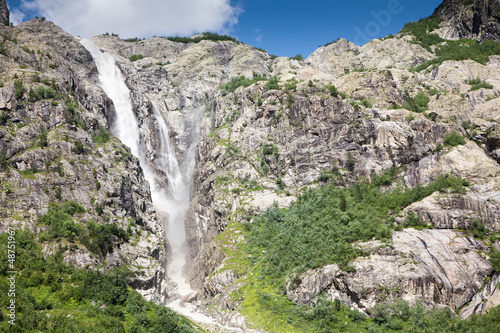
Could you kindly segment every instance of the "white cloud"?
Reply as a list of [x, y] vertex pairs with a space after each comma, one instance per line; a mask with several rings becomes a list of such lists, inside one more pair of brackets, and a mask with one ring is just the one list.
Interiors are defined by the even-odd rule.
[[107, 32], [112, 33], [117, 33], [122, 37], [145, 37], [153, 35], [190, 35], [194, 33], [207, 31], [218, 32], [224, 32], [237, 22], [241, 9], [230, 5], [230, 0], [79, 0], [23, 0], [22, 4], [24, 8], [37, 11], [43, 16], [57, 24], [65, 30], [74, 35], [79, 35], [83, 37], [90, 37]]
[[18, 25], [20, 23], [24, 21], [25, 16], [26, 15], [16, 8], [17, 9], [11, 10], [10, 11], [10, 20], [14, 25]]

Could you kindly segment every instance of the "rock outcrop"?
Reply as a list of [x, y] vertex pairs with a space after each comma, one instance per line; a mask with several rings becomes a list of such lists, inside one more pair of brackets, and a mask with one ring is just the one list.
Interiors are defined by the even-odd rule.
[[10, 14], [6, 0], [0, 0], [0, 24], [2, 24], [8, 26], [10, 25]]
[[[408, 229], [402, 232], [395, 232], [392, 238], [392, 245], [388, 246], [377, 242], [359, 244], [359, 247], [370, 250], [370, 255], [366, 257], [359, 257], [353, 263], [356, 273], [341, 272], [336, 265], [331, 265], [306, 273], [298, 279], [290, 276], [287, 289], [288, 297], [299, 304], [310, 304], [321, 292], [325, 291], [331, 300], [339, 299], [343, 303], [368, 314], [376, 303], [402, 299], [414, 304], [419, 300], [433, 306], [446, 305], [455, 310], [460, 308], [472, 298], [492, 271], [489, 260], [477, 252], [485, 250], [484, 246], [472, 237], [463, 237], [457, 231], [421, 230]], [[295, 286], [292, 281], [301, 281]]]
[[440, 17], [442, 21], [439, 33], [444, 39], [475, 39], [479, 41], [486, 40], [495, 40], [500, 39], [500, 0], [473, 0], [469, 1], [455, 0], [446, 0], [435, 10], [434, 14]]

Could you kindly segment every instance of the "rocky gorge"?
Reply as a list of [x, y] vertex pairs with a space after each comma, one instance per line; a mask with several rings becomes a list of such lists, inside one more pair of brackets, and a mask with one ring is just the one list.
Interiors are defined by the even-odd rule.
[[[498, 3], [494, 1], [448, 1], [444, 1], [432, 17], [408, 25], [397, 35], [373, 40], [361, 47], [343, 39], [322, 46], [305, 59], [280, 58], [225, 36], [195, 35], [189, 40], [157, 37], [125, 40], [111, 33], [91, 38], [96, 46], [113, 57], [127, 85], [138, 128], [141, 154], [158, 177], [146, 182], [144, 168], [129, 148], [111, 135], [118, 109], [101, 87], [99, 73], [90, 53], [72, 36], [46, 20], [36, 19], [16, 26], [0, 25], [0, 111], [0, 175], [1, 185], [0, 232], [5, 233], [11, 228], [30, 230], [46, 258], [60, 252], [65, 263], [87, 270], [110, 271], [124, 265], [134, 273], [128, 284], [147, 300], [163, 306], [175, 299], [197, 311], [214, 316], [230, 331], [314, 331], [317, 318], [297, 324], [295, 311], [316, 311], [326, 300], [342, 319], [340, 307], [356, 311], [344, 316], [360, 331], [365, 317], [379, 318], [379, 305], [403, 301], [412, 306], [450, 310], [465, 319], [487, 313], [499, 304], [498, 280], [500, 241], [500, 138], [500, 53], [497, 44]], [[279, 215], [271, 232], [281, 235], [300, 249], [318, 248], [319, 242], [292, 243], [294, 230], [283, 230], [288, 213], [326, 187], [334, 192], [335, 214], [328, 218], [354, 227], [362, 222], [356, 200], [366, 206], [359, 184], [371, 184], [378, 197], [415, 193], [414, 198], [382, 212], [380, 231], [339, 243], [356, 253], [346, 265], [340, 260], [294, 266], [279, 276], [271, 272], [273, 244], [262, 245], [254, 240], [266, 227], [266, 216]], [[161, 122], [168, 127], [167, 137], [189, 188], [189, 204], [185, 218], [185, 238], [189, 249], [183, 271], [192, 290], [186, 295], [177, 295], [181, 281], [174, 281], [167, 270], [173, 251], [167, 235], [172, 226], [172, 212], [161, 212], [153, 203], [153, 188], [171, 189], [173, 180], [161, 165]], [[83, 207], [70, 215], [75, 226], [57, 229], [49, 217], [70, 201]], [[335, 234], [328, 225], [319, 234]], [[472, 55], [462, 55], [463, 48], [473, 49]], [[319, 229], [312, 223], [299, 230]], [[320, 199], [311, 212], [322, 209]], [[428, 46], [429, 34], [438, 41]], [[95, 229], [108, 236], [99, 239]], [[437, 182], [447, 183], [434, 191]], [[480, 45], [491, 45], [486, 52]]]

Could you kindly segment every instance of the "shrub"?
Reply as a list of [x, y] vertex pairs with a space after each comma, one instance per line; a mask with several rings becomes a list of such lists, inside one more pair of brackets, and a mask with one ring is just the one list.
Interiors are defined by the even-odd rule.
[[141, 54], [133, 54], [135, 55], [131, 55], [129, 58], [130, 61], [132, 62], [140, 60], [144, 58], [145, 57]]
[[500, 251], [494, 249], [490, 252], [489, 256], [490, 258], [490, 262], [493, 268], [494, 272], [500, 273]]
[[206, 32], [204, 32], [199, 36], [195, 38], [187, 37], [167, 37], [167, 39], [174, 42], [187, 43], [198, 43], [203, 40], [220, 41], [232, 41], [236, 43], [239, 41], [235, 38], [227, 35], [220, 35], [216, 33]]
[[283, 88], [284, 86], [284, 91], [293, 91], [295, 92], [297, 87], [297, 83], [300, 83], [294, 78], [290, 80], [288, 80], [285, 84], [284, 82]]
[[337, 97], [339, 93], [338, 94], [338, 90], [333, 83], [329, 83], [331, 84], [325, 85], [325, 89], [329, 92], [332, 97]]
[[74, 148], [70, 149], [73, 150], [71, 151], [77, 154], [86, 154], [86, 150], [82, 142], [78, 140], [77, 139], [74, 143]]
[[451, 41], [445, 41], [444, 45], [438, 47], [435, 52], [438, 57], [423, 63], [415, 68], [416, 71], [420, 71], [427, 68], [432, 65], [437, 66], [441, 65], [444, 61], [451, 60], [461, 61], [470, 59], [475, 61], [484, 65], [488, 62], [489, 56], [497, 54], [500, 54], [500, 41], [486, 40], [479, 43], [475, 40], [461, 39], [463, 40]]
[[408, 110], [419, 113], [424, 111], [428, 109], [428, 104], [430, 100], [428, 96], [422, 91], [419, 91], [415, 97], [411, 98], [407, 92], [406, 92], [404, 96], [403, 95], [404, 102], [402, 107]]
[[297, 60], [299, 61], [304, 60], [303, 56], [300, 54], [296, 54], [296, 55], [290, 58], [291, 59]]
[[35, 102], [39, 100], [46, 99], [56, 98], [57, 96], [57, 92], [53, 89], [50, 87], [38, 86], [40, 87], [30, 88], [28, 95], [31, 102]]
[[37, 137], [37, 146], [42, 147], [46, 147], [48, 146], [47, 131], [43, 130], [42, 130], [40, 134]]
[[471, 87], [469, 91], [473, 91], [478, 90], [483, 88], [486, 89], [493, 89], [493, 86], [490, 84], [477, 78], [478, 79], [466, 80], [467, 85], [468, 84], [472, 86]]
[[269, 78], [269, 79], [266, 83], [264, 87], [267, 90], [277, 90], [281, 89], [279, 83], [279, 79], [275, 76], [273, 76]]
[[[380, 186], [391, 183], [396, 170], [392, 169], [380, 175], [376, 175], [371, 183], [367, 182], [356, 183], [350, 188], [338, 188], [334, 183], [304, 193], [286, 210], [274, 206], [262, 214], [255, 217], [254, 222], [248, 226], [250, 230], [247, 238], [250, 249], [254, 249], [256, 257], [261, 257], [263, 249], [264, 274], [282, 284], [286, 275], [293, 271], [298, 274], [308, 269], [336, 263], [344, 270], [349, 269], [349, 262], [363, 253], [350, 244], [356, 241], [363, 241], [373, 239], [390, 239], [393, 222], [391, 215], [396, 214], [412, 203], [420, 200], [436, 191], [449, 189], [460, 191], [464, 183], [459, 177], [441, 176], [427, 186], [420, 186], [410, 189], [397, 188], [381, 191]], [[414, 215], [409, 214], [406, 226], [423, 226], [423, 222]]]
[[373, 106], [372, 102], [368, 99], [364, 99], [361, 101], [361, 105], [362, 105], [366, 108], [372, 108]]
[[83, 207], [76, 203], [70, 201], [60, 205], [53, 203], [50, 204], [48, 213], [39, 217], [39, 222], [49, 226], [48, 235], [50, 239], [62, 237], [74, 241], [79, 233], [79, 229], [72, 218], [75, 213], [81, 213], [85, 211]]
[[400, 32], [402, 34], [412, 34], [415, 38], [414, 42], [420, 45], [429, 51], [431, 50], [430, 46], [438, 44], [444, 40], [436, 34], [432, 34], [431, 32], [439, 27], [441, 19], [437, 16], [433, 15], [415, 22], [406, 23], [403, 28]]
[[2, 113], [0, 115], [0, 125], [4, 125], [9, 117], [8, 116], [7, 112], [4, 110], [2, 110]]
[[117, 242], [128, 242], [130, 238], [130, 234], [126, 231], [115, 224], [98, 224], [91, 220], [87, 225], [87, 230], [81, 232], [79, 239], [84, 246], [91, 252], [105, 256], [113, 250], [113, 244]]
[[259, 81], [265, 81], [266, 77], [263, 75], [257, 75], [255, 74], [252, 79], [250, 79], [244, 76], [240, 76], [234, 77], [228, 82], [224, 84], [219, 87], [223, 95], [226, 95], [233, 92], [238, 88], [241, 86], [246, 87], [247, 87]]
[[104, 128], [100, 127], [99, 132], [94, 136], [93, 137], [93, 141], [98, 144], [102, 144], [107, 143], [110, 139], [110, 134], [108, 130]]
[[484, 240], [486, 238], [486, 234], [488, 231], [488, 230], [481, 221], [476, 219], [477, 220], [474, 220], [469, 228], [469, 230], [475, 238], [482, 240]]
[[459, 145], [465, 145], [466, 141], [464, 139], [460, 134], [453, 130], [453, 131], [446, 133], [444, 140], [445, 145], [452, 146], [450, 147], [455, 147]]
[[418, 216], [415, 212], [411, 211], [407, 214], [407, 215], [405, 219], [402, 224], [403, 228], [413, 227], [417, 229], [429, 228], [432, 226], [429, 226], [422, 220], [420, 216]]
[[16, 99], [21, 100], [23, 97], [26, 89], [21, 81], [17, 80], [14, 83], [14, 90]]

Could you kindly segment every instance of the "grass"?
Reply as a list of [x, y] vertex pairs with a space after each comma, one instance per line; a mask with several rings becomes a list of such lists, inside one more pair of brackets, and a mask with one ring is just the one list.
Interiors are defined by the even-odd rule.
[[[0, 332], [104, 332], [161, 332], [192, 333], [196, 331], [189, 321], [165, 307], [146, 302], [139, 294], [128, 286], [135, 274], [125, 266], [119, 266], [108, 272], [101, 272], [88, 269], [79, 269], [63, 262], [63, 253], [69, 250], [61, 247], [53, 254], [45, 257], [33, 234], [29, 231], [17, 230], [15, 235], [16, 247], [16, 326], [10, 325], [6, 314], [10, 298], [6, 297], [9, 289], [7, 259], [7, 246], [0, 247], [0, 294]], [[8, 234], [0, 234], [0, 244], [7, 244]]]

